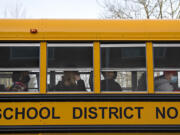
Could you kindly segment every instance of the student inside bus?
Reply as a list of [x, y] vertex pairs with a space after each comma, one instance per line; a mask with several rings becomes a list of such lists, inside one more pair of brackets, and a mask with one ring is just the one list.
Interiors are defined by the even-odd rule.
[[[115, 80], [117, 76], [117, 72], [115, 71], [103, 71], [102, 74], [104, 78], [105, 79], [101, 80], [101, 91], [122, 91], [122, 88], [121, 87]], [[92, 92], [93, 90], [93, 72], [91, 72], [90, 75], [89, 82], [91, 90]]]
[[147, 75], [146, 77], [146, 72], [142, 73], [142, 74], [138, 81], [138, 85], [136, 91], [146, 91], [147, 89], [147, 84], [146, 83], [147, 79], [146, 81]]
[[12, 92], [10, 91], [17, 92], [27, 92], [28, 90], [28, 84], [30, 80], [29, 72], [27, 71], [15, 71], [14, 73], [13, 71], [12, 78], [13, 84], [10, 88], [9, 91]]
[[77, 71], [64, 71], [64, 75], [62, 76], [62, 80], [58, 82], [59, 83], [55, 86], [55, 90], [60, 91], [86, 91], [85, 85], [84, 81], [80, 78], [80, 73]]
[[101, 80], [101, 90], [104, 91], [121, 91], [122, 90], [121, 87], [115, 80], [117, 76], [117, 72], [115, 71], [105, 71], [107, 72], [102, 72], [104, 79], [105, 80]]
[[164, 71], [164, 75], [156, 77], [155, 80], [155, 91], [169, 91], [167, 92], [175, 91], [176, 89], [176, 85], [178, 80], [177, 73], [176, 71]]

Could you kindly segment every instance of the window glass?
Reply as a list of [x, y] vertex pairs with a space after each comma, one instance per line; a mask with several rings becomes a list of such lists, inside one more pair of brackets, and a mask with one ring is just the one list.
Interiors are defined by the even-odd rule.
[[177, 92], [180, 90], [179, 83], [179, 73], [180, 63], [179, 59], [180, 55], [180, 44], [174, 44], [166, 43], [168, 44], [163, 43], [159, 44], [154, 44], [154, 82], [154, 88], [156, 92]]
[[154, 67], [157, 68], [179, 68], [180, 66], [180, 60], [179, 62], [180, 54], [180, 47], [172, 47], [168, 46], [170, 47], [154, 47]]
[[92, 44], [79, 44], [75, 43], [77, 44], [48, 44], [48, 70], [47, 83], [47, 87], [48, 91], [53, 92], [90, 92], [92, 91], [93, 79], [92, 73], [93, 65], [93, 49]]
[[4, 43], [0, 44], [0, 56], [1, 54], [0, 61], [0, 92], [38, 92], [39, 90], [39, 55], [40, 57], [39, 50], [39, 44], [23, 43]]
[[0, 53], [1, 57], [0, 58], [0, 67], [3, 68], [24, 68], [35, 67], [39, 67], [39, 47], [31, 47], [33, 46], [26, 47], [18, 46], [14, 47], [10, 46], [11, 47], [0, 47]]
[[101, 67], [104, 68], [135, 68], [146, 67], [145, 52], [145, 47], [104, 47], [106, 48], [101, 48]]
[[145, 45], [141, 44], [137, 45], [121, 44], [102, 44], [101, 47], [101, 91], [114, 91], [118, 92], [135, 91], [146, 91], [146, 64], [145, 49]]
[[92, 47], [50, 47], [49, 45], [48, 50], [48, 67], [52, 68], [56, 67], [61, 68], [84, 68], [93, 67], [93, 63], [92, 59], [93, 59]]

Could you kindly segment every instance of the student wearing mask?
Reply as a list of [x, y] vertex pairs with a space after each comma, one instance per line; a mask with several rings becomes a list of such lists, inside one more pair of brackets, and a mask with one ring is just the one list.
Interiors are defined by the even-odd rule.
[[163, 76], [156, 77], [155, 80], [155, 91], [165, 91], [170, 92], [174, 90], [174, 88], [173, 84], [177, 83], [178, 78], [177, 76], [177, 72], [175, 71], [165, 71]]

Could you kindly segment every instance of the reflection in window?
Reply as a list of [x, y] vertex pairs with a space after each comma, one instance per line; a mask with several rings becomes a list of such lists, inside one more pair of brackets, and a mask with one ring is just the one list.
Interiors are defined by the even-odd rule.
[[15, 43], [9, 44], [11, 43], [8, 44], [4, 43], [6, 44], [1, 44], [0, 49], [0, 56], [1, 54], [0, 61], [0, 92], [37, 92], [39, 89], [39, 55], [40, 57], [39, 50], [39, 44], [18, 43], [14, 44]]
[[180, 60], [179, 62], [180, 52], [179, 54], [180, 50], [180, 47], [154, 47], [154, 67], [157, 68], [176, 68], [178, 67], [179, 69], [180, 65]]
[[39, 54], [38, 56], [39, 52], [39, 48], [37, 47], [10, 47], [10, 59], [15, 60], [34, 59], [38, 60], [39, 58]]
[[145, 52], [145, 47], [112, 47], [103, 47], [105, 48], [101, 48], [101, 67], [104, 68], [135, 68], [146, 67]]
[[57, 67], [58, 68], [85, 68], [92, 67], [93, 63], [92, 59], [93, 59], [92, 47], [48, 47], [48, 50], [50, 49], [52, 51], [48, 51], [48, 61], [48, 67], [53, 68]]
[[39, 47], [31, 47], [27, 46], [29, 47], [0, 47], [0, 56], [1, 54], [0, 61], [1, 61], [0, 64], [0, 68], [26, 68], [39, 67]]
[[114, 91], [118, 92], [133, 91], [143, 91], [147, 90], [146, 83], [146, 65], [145, 48], [143, 44], [136, 46], [138, 47], [130, 46], [126, 47], [125, 43], [124, 45], [123, 43], [123, 47], [121, 47], [121, 44], [113, 46], [112, 44], [112, 48], [110, 45], [106, 46], [106, 44], [103, 44], [101, 48], [101, 91]]
[[179, 91], [179, 85], [178, 83], [180, 79], [179, 78], [178, 68], [180, 68], [180, 63], [179, 59], [180, 55], [180, 45], [176, 44], [154, 44], [154, 71], [155, 69], [154, 76], [154, 88], [156, 92], [170, 92]]
[[[77, 46], [73, 46], [73, 44], [72, 43], [70, 47], [69, 44], [54, 44], [49, 44], [48, 46], [48, 50], [50, 49], [52, 51], [48, 51], [48, 71], [47, 87], [48, 91], [65, 92], [69, 91], [72, 92], [84, 91], [85, 92], [90, 92], [91, 90], [89, 82], [90, 78], [90, 74], [93, 68], [93, 49], [91, 45], [89, 45], [85, 44], [85, 46], [80, 44]], [[50, 56], [49, 54], [50, 52], [51, 54]], [[65, 46], [67, 45], [68, 47]]]

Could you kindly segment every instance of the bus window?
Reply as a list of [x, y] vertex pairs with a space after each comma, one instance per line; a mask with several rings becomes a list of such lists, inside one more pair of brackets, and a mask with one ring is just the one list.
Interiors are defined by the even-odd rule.
[[180, 63], [179, 59], [180, 55], [180, 44], [174, 44], [166, 43], [162, 44], [164, 43], [156, 44], [158, 43], [154, 44], [154, 82], [154, 88], [156, 92], [169, 92], [180, 91], [179, 77]]
[[111, 91], [122, 92], [141, 91], [146, 91], [146, 65], [145, 48], [145, 44], [102, 44], [101, 47], [101, 91]]
[[89, 83], [90, 77], [90, 75], [93, 70], [93, 46], [92, 44], [82, 43], [75, 43], [71, 44], [69, 43], [63, 44], [53, 43], [49, 43], [48, 46], [48, 64], [47, 85], [47, 90], [50, 92], [88, 92], [92, 91], [92, 90]]
[[1, 43], [0, 46], [0, 56], [1, 54], [0, 61], [0, 92], [38, 92], [39, 90], [39, 55], [40, 57], [39, 50], [39, 44], [33, 43]]

